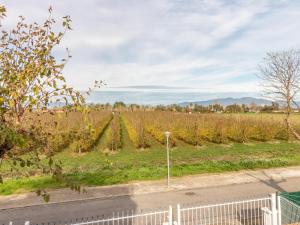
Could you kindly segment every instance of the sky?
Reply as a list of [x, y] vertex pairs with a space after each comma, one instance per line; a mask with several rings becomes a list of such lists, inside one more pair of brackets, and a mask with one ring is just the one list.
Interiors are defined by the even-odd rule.
[[68, 83], [80, 90], [85, 90], [96, 80], [102, 80], [107, 84], [105, 89], [124, 90], [124, 87], [143, 86], [141, 89], [158, 86], [163, 86], [172, 89], [199, 90], [205, 92], [257, 92], [261, 89], [258, 84], [258, 66], [267, 52], [296, 48], [300, 48], [300, 0], [249, 0], [245, 1], [223, 0], [79, 0], [0, 0], [7, 8], [7, 17], [2, 24], [5, 28], [10, 28], [16, 23], [18, 14], [25, 16], [29, 22], [36, 21], [40, 22], [47, 18], [47, 10], [50, 4], [53, 8], [55, 18], [60, 18], [65, 15], [70, 15], [73, 21], [72, 26], [73, 30], [68, 33], [62, 43], [61, 48], [56, 50], [57, 57], [63, 56], [66, 46], [70, 49], [72, 57], [64, 71]]

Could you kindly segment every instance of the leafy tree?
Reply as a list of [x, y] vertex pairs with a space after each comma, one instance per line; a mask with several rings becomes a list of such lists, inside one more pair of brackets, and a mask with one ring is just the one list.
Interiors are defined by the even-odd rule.
[[250, 109], [248, 105], [244, 104], [241, 105], [242, 111], [243, 112], [249, 112]]
[[226, 112], [231, 113], [239, 113], [243, 111], [241, 106], [237, 104], [233, 104], [231, 105], [227, 105], [225, 109]]
[[155, 108], [156, 111], [166, 111], [166, 106], [162, 105], [157, 105]]
[[135, 111], [141, 108], [140, 105], [136, 104], [130, 104], [129, 107], [131, 111]]
[[10, 31], [2, 31], [2, 35], [0, 39], [0, 97], [0, 101], [2, 114], [7, 114], [16, 119], [16, 123], [21, 123], [26, 112], [35, 109], [46, 108], [52, 100], [59, 101], [62, 96], [66, 102], [72, 100], [75, 105], [79, 105], [84, 103], [84, 97], [78, 92], [67, 86], [62, 72], [70, 55], [60, 61], [55, 58], [53, 54], [53, 49], [59, 45], [66, 32], [71, 29], [70, 25], [71, 19], [67, 16], [63, 18], [63, 31], [56, 33], [52, 30], [55, 22], [51, 15], [52, 9], [49, 9], [50, 17], [41, 25], [35, 23], [31, 24], [27, 24], [24, 17], [21, 16], [15, 28]]
[[278, 110], [279, 110], [279, 103], [274, 102], [273, 101], [271, 105], [264, 105], [261, 109], [260, 111], [263, 112], [272, 112]]
[[206, 106], [196, 104], [194, 107], [194, 109], [193, 109], [195, 112], [208, 113], [212, 112], [210, 108]]
[[124, 102], [120, 101], [119, 102], [115, 102], [113, 106], [114, 109], [121, 109], [126, 108], [126, 104]]
[[217, 104], [213, 104], [211, 107], [213, 112], [222, 112], [224, 109], [222, 105], [216, 103]]
[[180, 105], [176, 104], [170, 104], [172, 105], [168, 105], [167, 108], [168, 111], [178, 112], [182, 112], [183, 110], [183, 109]]
[[5, 15], [6, 11], [6, 10], [4, 6], [0, 5], [0, 18], [1, 20], [4, 16], [5, 18], [6, 13]]
[[[54, 27], [58, 24], [52, 16], [52, 9], [50, 6], [49, 11], [49, 16], [42, 24], [34, 23], [28, 24], [23, 16], [20, 16], [17, 25], [11, 30], [1, 30], [0, 45], [0, 118], [1, 122], [0, 131], [0, 147], [1, 149], [0, 160], [8, 160], [12, 161], [13, 169], [19, 167], [29, 167], [33, 166], [39, 169], [44, 173], [51, 174], [57, 179], [63, 179], [62, 168], [61, 163], [53, 160], [53, 151], [49, 147], [47, 140], [47, 136], [39, 121], [29, 126], [23, 121], [29, 114], [38, 117], [42, 110], [48, 110], [52, 114], [48, 107], [50, 103], [64, 101], [66, 105], [72, 104], [72, 108], [84, 112], [89, 111], [84, 107], [85, 101], [85, 95], [67, 85], [63, 72], [64, 67], [71, 57], [68, 50], [66, 52], [66, 57], [60, 60], [55, 57], [53, 50], [59, 46], [67, 31], [71, 30], [71, 20], [69, 16], [62, 17], [62, 22], [61, 29]], [[49, 200], [49, 196], [44, 191], [39, 191], [38, 194], [42, 195], [45, 200]], [[5, 8], [0, 5], [0, 18], [5, 17]], [[41, 162], [41, 155], [46, 155], [47, 159], [47, 164]], [[73, 189], [79, 190], [78, 186], [70, 184]], [[103, 82], [96, 82], [94, 87], [98, 87]], [[21, 155], [23, 154], [29, 155], [25, 159]], [[65, 107], [66, 112], [71, 108]], [[90, 88], [87, 95], [93, 90]], [[0, 181], [3, 180], [0, 173]]]

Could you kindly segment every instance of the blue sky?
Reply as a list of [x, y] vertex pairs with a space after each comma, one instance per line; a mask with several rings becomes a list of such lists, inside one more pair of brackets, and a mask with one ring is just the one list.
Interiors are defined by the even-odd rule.
[[86, 89], [95, 80], [104, 80], [109, 88], [114, 87], [144, 85], [157, 85], [181, 87], [213, 92], [254, 92], [260, 90], [256, 76], [258, 72], [257, 66], [268, 51], [273, 51], [300, 47], [300, 1], [294, 0], [244, 0], [237, 1], [213, 0], [104, 0], [42, 0], [0, 0], [7, 7], [8, 15], [3, 24], [6, 28], [15, 24], [17, 15], [23, 15], [30, 21], [42, 21], [47, 15], [47, 6], [52, 5], [56, 17], [70, 15], [73, 21], [73, 31], [68, 33], [62, 45], [62, 49], [66, 47], [70, 48], [73, 57], [65, 69], [65, 74], [69, 83], [81, 90]]

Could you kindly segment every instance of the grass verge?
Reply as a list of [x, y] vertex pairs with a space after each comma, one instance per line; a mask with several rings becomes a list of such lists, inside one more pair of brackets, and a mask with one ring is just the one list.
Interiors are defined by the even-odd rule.
[[[193, 174], [214, 173], [218, 173], [243, 170], [248, 169], [266, 169], [268, 168], [300, 165], [300, 143], [276, 142], [274, 143], [255, 143], [243, 144], [215, 145], [211, 144], [197, 148], [182, 143], [171, 150], [171, 176], [176, 177]], [[69, 179], [78, 184], [86, 186], [90, 186], [107, 185], [125, 183], [138, 180], [151, 180], [164, 178], [166, 174], [166, 152], [164, 146], [158, 146], [148, 149], [138, 150], [128, 147], [110, 155], [104, 154], [99, 146], [94, 151], [80, 155], [74, 154], [74, 151], [66, 150], [55, 157], [63, 162], [65, 172]], [[35, 177], [23, 178], [6, 179], [4, 183], [0, 185], [0, 195], [8, 195], [18, 193], [33, 191], [43, 188], [51, 189], [64, 187], [66, 185], [46, 176], [33, 176]], [[130, 143], [124, 143], [124, 146], [131, 146]]]

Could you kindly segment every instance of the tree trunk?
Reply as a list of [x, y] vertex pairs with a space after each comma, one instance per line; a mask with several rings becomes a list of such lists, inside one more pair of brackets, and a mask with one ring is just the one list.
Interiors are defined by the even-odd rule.
[[292, 111], [291, 102], [290, 98], [288, 96], [287, 101], [287, 113], [285, 121], [286, 122], [287, 136], [287, 140], [291, 139], [290, 138], [290, 133], [292, 133], [297, 140], [300, 140], [300, 136], [297, 131], [293, 128], [290, 122], [290, 116]]
[[296, 139], [300, 141], [300, 136], [298, 132], [294, 129], [290, 123], [290, 122], [291, 121], [287, 120], [288, 131], [292, 133]]
[[287, 114], [285, 120], [286, 125], [287, 139], [288, 141], [290, 138], [290, 125], [289, 118], [289, 114]]
[[289, 93], [289, 88], [288, 90], [286, 102], [287, 103], [286, 110], [286, 116], [285, 120], [286, 124], [287, 138], [288, 141], [290, 138], [290, 120], [289, 122], [291, 110], [291, 105]]

